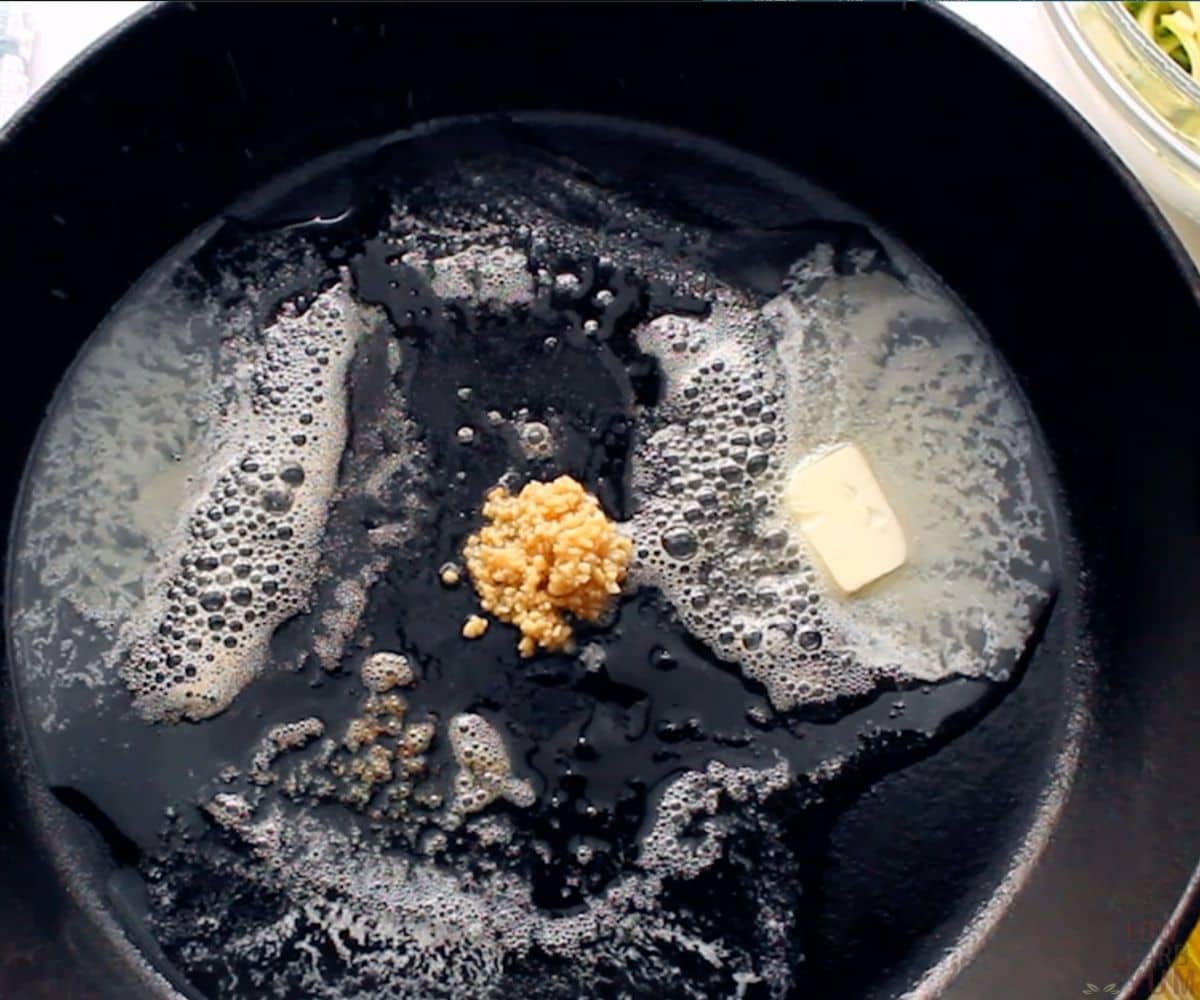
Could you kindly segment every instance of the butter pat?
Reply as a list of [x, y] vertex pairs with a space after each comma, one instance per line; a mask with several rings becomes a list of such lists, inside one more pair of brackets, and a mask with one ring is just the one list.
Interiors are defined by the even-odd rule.
[[907, 546], [903, 532], [896, 516], [860, 449], [852, 444], [845, 444], [824, 455], [800, 466], [791, 474], [784, 490], [784, 508], [798, 524], [809, 543], [839, 588], [849, 595], [902, 566], [907, 559]]

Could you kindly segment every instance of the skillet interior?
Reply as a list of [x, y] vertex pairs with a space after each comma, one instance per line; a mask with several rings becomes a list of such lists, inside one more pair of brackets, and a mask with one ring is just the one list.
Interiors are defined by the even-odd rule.
[[[1094, 718], [1082, 750], [1080, 777], [1047, 852], [993, 937], [947, 995], [1049, 997], [1131, 976], [1184, 891], [1200, 836], [1193, 739], [1199, 680], [1190, 673], [1200, 629], [1188, 619], [1200, 572], [1196, 519], [1196, 425], [1188, 407], [1197, 356], [1194, 297], [1169, 244], [1083, 129], [1017, 71], [929, 8], [814, 7], [488, 10], [338, 8], [291, 9], [283, 20], [264, 7], [158, 8], [87, 59], [8, 132], [0, 156], [4, 189], [26, 193], [11, 209], [0, 279], [17, 356], [4, 368], [11, 426], [2, 451], [13, 495], [24, 457], [54, 383], [103, 312], [162, 251], [241, 192], [307, 157], [356, 139], [446, 114], [539, 107], [593, 111], [680, 126], [782, 162], [867, 211], [912, 246], [976, 312], [1021, 379], [1056, 458], [1085, 556], [1098, 665]], [[950, 893], [988, 863], [985, 803], [1035, 799], [1046, 782], [1047, 755], [988, 770], [988, 747], [1031, 721], [1038, 689], [1023, 684], [988, 720], [941, 755], [886, 780], [846, 813], [832, 837], [851, 868], [864, 841], [889, 835], [918, 801], [923, 818], [911, 851], [894, 846], [888, 863], [848, 879], [861, 893], [841, 901], [828, 961], [829, 996], [889, 996], [921, 974], [954, 942], [955, 928], [925, 926], [931, 892]], [[77, 971], [91, 938], [84, 917], [51, 899], [52, 874], [29, 859], [28, 826], [13, 822], [5, 881], [41, 915], [31, 926], [14, 905], [0, 984], [42, 983], [48, 994], [106, 995]], [[43, 958], [19, 958], [23, 937]], [[69, 939], [68, 960], [44, 961]], [[130, 995], [114, 971], [112, 995]]]

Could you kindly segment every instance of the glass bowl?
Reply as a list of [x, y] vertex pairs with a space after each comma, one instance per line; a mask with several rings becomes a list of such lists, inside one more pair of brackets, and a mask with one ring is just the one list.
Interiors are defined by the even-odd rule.
[[1063, 44], [1059, 49], [1079, 84], [1075, 96], [1090, 120], [1158, 199], [1200, 224], [1200, 85], [1152, 41], [1121, 3], [1096, 0], [1069, 0], [1044, 6]]

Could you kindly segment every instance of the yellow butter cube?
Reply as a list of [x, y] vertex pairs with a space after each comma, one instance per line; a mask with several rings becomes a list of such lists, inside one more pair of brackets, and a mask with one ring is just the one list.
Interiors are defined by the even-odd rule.
[[852, 594], [903, 565], [907, 558], [907, 545], [901, 526], [861, 450], [853, 444], [844, 444], [794, 470], [784, 489], [784, 508], [799, 525], [810, 545], [838, 587], [847, 594]]

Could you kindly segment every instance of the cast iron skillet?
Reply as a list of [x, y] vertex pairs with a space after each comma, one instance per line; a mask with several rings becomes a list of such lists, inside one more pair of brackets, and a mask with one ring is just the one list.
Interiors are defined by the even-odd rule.
[[[1196, 915], [1195, 859], [1200, 845], [1200, 670], [1199, 422], [1194, 414], [1200, 342], [1194, 271], [1146, 198], [1087, 127], [1024, 71], [940, 10], [920, 5], [438, 7], [174, 5], [149, 9], [81, 60], [0, 136], [0, 310], [7, 352], [0, 373], [6, 431], [0, 443], [7, 520], [27, 450], [57, 381], [99, 319], [149, 263], [243, 192], [323, 151], [437, 116], [531, 108], [591, 111], [680, 127], [772, 159], [828, 187], [905, 240], [979, 316], [1020, 378], [1054, 454], [1082, 553], [1096, 674], [1076, 780], [1046, 849], [992, 934], [943, 995], [962, 998], [1078, 996], [1086, 983], [1124, 983], [1127, 997], [1146, 996]], [[930, 886], [946, 892], [986, 864], [987, 817], [953, 816], [960, 790], [999, 804], [1022, 793], [987, 757], [987, 730], [1029, 724], [1023, 684], [980, 726], [931, 759], [884, 780], [849, 811], [840, 837], [894, 835], [896, 861], [860, 878], [861, 895], [842, 901], [844, 942], [826, 951], [823, 996], [889, 997], [939, 961], [957, 933], [929, 922]], [[151, 996], [155, 980], [120, 958], [103, 923], [49, 860], [55, 822], [34, 822], [32, 804], [45, 796], [23, 771], [24, 747], [9, 711], [0, 854], [0, 996]], [[898, 816], [888, 804], [917, 797], [921, 809]]]

